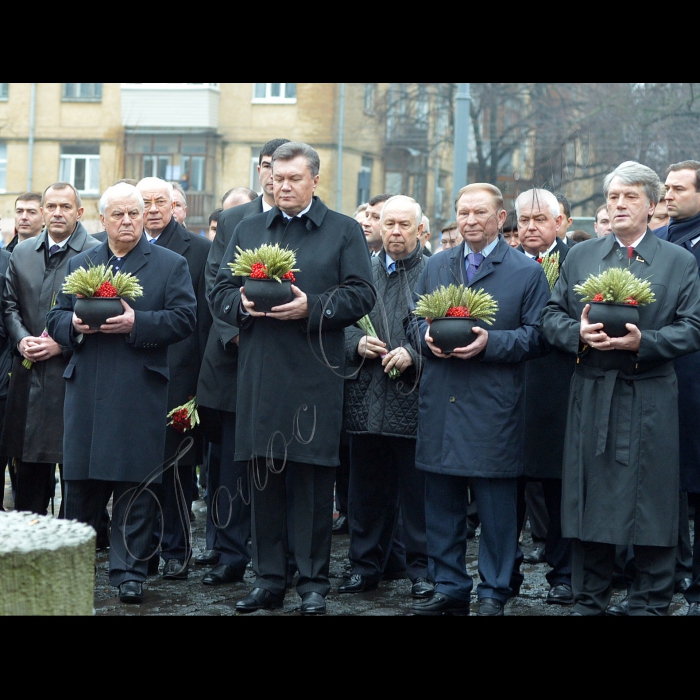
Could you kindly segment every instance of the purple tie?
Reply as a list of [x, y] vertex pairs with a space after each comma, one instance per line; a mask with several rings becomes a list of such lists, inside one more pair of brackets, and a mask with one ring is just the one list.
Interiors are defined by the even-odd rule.
[[467, 267], [467, 273], [468, 281], [470, 282], [477, 271], [484, 258], [483, 254], [479, 253], [469, 253], [467, 256], [469, 263]]
[[57, 252], [61, 250], [61, 246], [57, 245], [58, 244], [53, 244], [49, 249], [49, 256], [53, 255]]

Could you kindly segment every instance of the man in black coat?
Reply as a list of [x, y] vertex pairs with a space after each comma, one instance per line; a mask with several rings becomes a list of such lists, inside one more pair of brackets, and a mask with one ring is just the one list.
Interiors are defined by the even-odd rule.
[[[680, 537], [688, 546], [690, 537], [686, 501], [695, 506], [695, 513], [700, 513], [700, 433], [697, 429], [695, 418], [700, 410], [700, 351], [677, 359], [675, 365], [679, 387], [680, 471], [681, 503], [680, 514]], [[693, 254], [700, 265], [700, 182], [700, 161], [689, 160], [673, 164], [667, 170], [665, 199], [670, 217], [669, 225], [653, 231], [659, 238], [681, 246]], [[696, 534], [692, 553], [692, 582], [684, 593], [689, 605], [688, 615], [700, 615], [700, 538]], [[679, 578], [677, 565], [677, 585], [683, 581]], [[700, 522], [700, 517], [696, 516], [696, 522]]]
[[[357, 368], [345, 383], [345, 424], [350, 437], [350, 466], [349, 505], [351, 578], [339, 587], [339, 593], [355, 593], [373, 589], [378, 586], [398, 523], [399, 506], [402, 516], [407, 574], [412, 582], [412, 596], [417, 599], [431, 596], [433, 588], [429, 581], [425, 527], [424, 476], [415, 466], [415, 450], [418, 419], [418, 385], [421, 363], [419, 354], [407, 340], [404, 325], [412, 310], [412, 291], [425, 265], [420, 235], [423, 229], [421, 208], [414, 199], [396, 195], [385, 202], [381, 215], [383, 248], [372, 261], [373, 279], [377, 294], [377, 301], [370, 317], [378, 338], [367, 334], [356, 325], [345, 329], [347, 367]], [[400, 378], [388, 375], [394, 367]]]
[[[12, 252], [2, 299], [4, 319], [14, 357], [7, 402], [3, 439], [3, 453], [16, 462], [16, 492], [15, 509], [45, 514], [55, 491], [55, 465], [63, 463], [63, 408], [65, 384], [63, 374], [72, 354], [72, 348], [57, 342], [46, 333], [46, 316], [61, 288], [70, 260], [81, 252], [98, 245], [81, 224], [80, 219], [84, 211], [79, 193], [68, 183], [57, 182], [48, 187], [43, 195], [42, 207], [46, 228], [40, 235], [21, 241]], [[25, 362], [32, 363], [28, 369]]]
[[[199, 564], [216, 564], [203, 578], [204, 585], [218, 585], [242, 580], [245, 568], [250, 560], [248, 541], [250, 537], [250, 499], [246, 483], [246, 464], [234, 460], [238, 353], [238, 328], [231, 318], [222, 319], [215, 316], [209, 333], [197, 389], [198, 404], [202, 407], [202, 421], [211, 443], [207, 479], [207, 500], [206, 551], [194, 561]], [[258, 172], [263, 194], [253, 201], [224, 210], [219, 217], [216, 235], [208, 256], [205, 273], [207, 294], [211, 293], [222, 259], [237, 225], [243, 220], [269, 210], [274, 206], [271, 163], [273, 153], [278, 146], [287, 143], [288, 139], [275, 139], [263, 145], [259, 157]]]
[[[561, 479], [569, 385], [575, 364], [575, 356], [553, 348], [549, 355], [526, 362], [525, 435], [525, 461], [523, 475], [519, 482], [518, 497], [518, 520], [520, 533], [525, 519], [525, 486], [528, 481], [541, 483], [545, 506], [549, 521], [545, 550], [545, 559], [551, 568], [546, 577], [551, 587], [545, 602], [552, 604], [573, 604], [573, 595], [571, 585], [571, 542], [561, 535]], [[520, 194], [515, 203], [520, 250], [529, 257], [541, 263], [543, 259], [558, 254], [558, 266], [563, 263], [569, 249], [558, 234], [563, 217], [555, 194], [542, 189], [533, 189]], [[518, 570], [514, 575], [514, 587], [518, 589], [523, 577]]]
[[96, 530], [110, 496], [114, 496], [111, 531], [110, 582], [119, 588], [120, 600], [129, 603], [141, 603], [149, 558], [153, 552], [152, 537], [156, 505], [147, 485], [161, 482], [169, 384], [168, 347], [188, 337], [196, 327], [196, 300], [185, 258], [160, 246], [151, 245], [143, 235], [143, 200], [136, 187], [123, 182], [108, 189], [100, 200], [100, 217], [109, 237], [105, 243], [70, 260], [68, 272], [104, 263], [116, 270], [135, 275], [143, 289], [143, 297], [121, 302], [125, 313], [110, 318], [97, 330], [91, 330], [74, 313], [75, 296], [61, 293], [46, 320], [50, 336], [75, 351], [63, 375], [66, 380], [64, 451], [64, 470], [66, 483], [65, 516], [92, 525]]
[[[166, 248], [183, 256], [186, 260], [197, 302], [197, 323], [195, 332], [185, 339], [168, 347], [168, 363], [171, 375], [168, 391], [168, 412], [188, 401], [196, 395], [198, 378], [212, 320], [206, 297], [204, 271], [211, 244], [207, 238], [193, 234], [177, 221], [173, 214], [173, 188], [170, 183], [155, 177], [141, 179], [137, 187], [144, 200], [144, 230], [149, 243]], [[203, 438], [201, 427], [196, 427], [184, 435], [169, 425], [166, 429], [165, 468], [160, 494], [163, 522], [163, 536], [161, 544], [161, 557], [164, 561], [163, 578], [173, 580], [187, 579], [192, 546], [189, 522], [189, 513], [194, 494], [194, 468], [203, 463]], [[187, 437], [191, 437], [194, 442], [188, 451], [177, 458], [177, 468], [173, 461], [183, 447]]]
[[[334, 466], [338, 465], [344, 378], [344, 328], [362, 318], [373, 307], [370, 256], [358, 222], [328, 209], [313, 193], [318, 183], [319, 155], [307, 144], [289, 142], [279, 147], [272, 158], [275, 206], [270, 212], [246, 219], [237, 226], [222, 263], [210, 298], [214, 315], [240, 327], [236, 438], [236, 460], [250, 460], [253, 482], [253, 563], [257, 578], [254, 590], [235, 607], [240, 612], [282, 607], [286, 585], [287, 554], [285, 465], [291, 463], [294, 510], [294, 550], [299, 573], [296, 589], [302, 598], [301, 614], [324, 614], [329, 578]], [[296, 284], [292, 284], [293, 300], [268, 312], [258, 312], [244, 293], [245, 278], [233, 277], [227, 263], [234, 261], [237, 247], [246, 250], [275, 242], [296, 252]]]
[[[629, 160], [616, 168], [604, 179], [604, 192], [612, 224], [612, 234], [571, 248], [541, 319], [546, 341], [563, 351], [578, 354], [570, 389], [562, 477], [562, 534], [574, 539], [572, 580], [575, 599], [574, 615], [604, 615], [610, 598], [616, 545], [633, 546], [637, 574], [629, 587], [629, 615], [666, 615], [673, 595], [679, 519], [679, 452], [678, 393], [674, 359], [700, 350], [700, 282], [695, 258], [680, 247], [660, 240], [647, 228], [662, 187], [656, 172], [645, 166]], [[583, 302], [573, 286], [611, 267], [625, 268], [640, 279], [648, 279], [656, 300], [638, 308], [639, 322], [626, 324], [627, 333], [621, 337], [608, 337], [603, 324], [589, 321], [590, 304]]]

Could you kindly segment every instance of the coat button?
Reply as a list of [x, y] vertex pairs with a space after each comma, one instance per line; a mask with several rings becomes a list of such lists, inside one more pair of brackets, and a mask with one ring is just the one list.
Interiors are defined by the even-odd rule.
[[449, 402], [453, 402], [452, 403], [456, 401], [456, 398], [454, 396], [450, 396], [449, 398]]
[[229, 312], [231, 307], [230, 305], [226, 305], [224, 308], [224, 312], [227, 313]]
[[331, 310], [329, 309], [328, 308], [325, 312], [327, 316], [331, 316], [332, 314]]

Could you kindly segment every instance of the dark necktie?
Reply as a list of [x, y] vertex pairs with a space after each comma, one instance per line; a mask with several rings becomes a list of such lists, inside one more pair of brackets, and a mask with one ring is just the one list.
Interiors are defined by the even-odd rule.
[[469, 253], [467, 256], [469, 263], [467, 267], [467, 278], [470, 283], [477, 271], [484, 258], [483, 254], [479, 253]]
[[393, 274], [396, 270], [396, 262], [392, 261], [389, 265], [387, 269], [389, 275]]
[[63, 248], [57, 244], [53, 244], [49, 249], [49, 256], [51, 256], [58, 252]]

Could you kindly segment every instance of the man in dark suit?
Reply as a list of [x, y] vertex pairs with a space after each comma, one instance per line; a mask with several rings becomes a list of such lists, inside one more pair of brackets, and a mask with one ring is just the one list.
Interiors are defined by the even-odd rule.
[[[3, 314], [14, 355], [3, 436], [3, 453], [16, 462], [16, 492], [15, 509], [45, 514], [55, 491], [55, 467], [63, 462], [63, 427], [64, 373], [73, 349], [45, 334], [47, 314], [60, 290], [70, 260], [81, 252], [98, 245], [80, 223], [83, 209], [79, 193], [68, 183], [58, 182], [48, 187], [43, 195], [41, 209], [47, 226], [40, 235], [20, 241], [12, 254], [3, 295]], [[30, 368], [26, 368], [25, 361], [31, 362]]]
[[[144, 230], [149, 243], [166, 248], [181, 255], [186, 259], [197, 302], [197, 325], [194, 333], [187, 338], [168, 347], [168, 363], [171, 375], [168, 391], [168, 411], [183, 404], [196, 395], [199, 372], [211, 324], [211, 316], [206, 298], [204, 270], [211, 243], [207, 238], [193, 234], [175, 219], [172, 196], [172, 184], [158, 178], [150, 177], [142, 180], [136, 185], [144, 200]], [[163, 579], [180, 580], [187, 578], [192, 546], [189, 522], [189, 513], [194, 494], [194, 468], [203, 463], [203, 437], [201, 428], [196, 427], [184, 436], [169, 425], [166, 430], [165, 469], [160, 495], [163, 521], [163, 537], [161, 545], [161, 557], [165, 562]], [[177, 458], [177, 468], [173, 461], [187, 435], [195, 440], [188, 452]]]
[[[562, 483], [562, 533], [574, 540], [572, 578], [576, 615], [603, 615], [610, 599], [616, 545], [633, 547], [637, 573], [629, 588], [628, 610], [630, 615], [666, 615], [673, 595], [679, 519], [679, 448], [678, 393], [674, 359], [700, 350], [700, 282], [696, 260], [687, 250], [660, 240], [647, 228], [662, 187], [656, 172], [645, 166], [628, 160], [606, 176], [603, 186], [613, 233], [571, 248], [542, 317], [542, 330], [549, 344], [578, 356], [570, 388]], [[627, 333], [621, 337], [608, 337], [603, 324], [589, 321], [590, 303], [583, 302], [573, 286], [611, 267], [625, 268], [640, 279], [648, 279], [656, 300], [638, 308], [639, 322], [626, 324]]]
[[427, 294], [444, 285], [459, 284], [486, 291], [499, 303], [493, 325], [474, 327], [475, 341], [446, 355], [433, 341], [428, 322], [421, 322], [415, 337], [424, 358], [420, 390], [416, 466], [425, 472], [425, 500], [428, 555], [432, 562], [436, 591], [430, 598], [413, 602], [412, 613], [423, 615], [468, 614], [473, 581], [465, 569], [468, 488], [474, 493], [481, 522], [479, 558], [479, 616], [503, 615], [504, 606], [511, 595], [510, 583], [517, 552], [517, 478], [522, 474], [523, 462], [525, 360], [540, 356], [546, 349], [539, 330], [540, 313], [550, 294], [542, 267], [509, 246], [498, 232], [506, 218], [501, 191], [488, 183], [475, 183], [461, 189], [456, 202], [456, 217], [464, 242], [459, 246], [429, 259], [413, 295]]
[[[238, 328], [231, 318], [214, 317], [204, 355], [197, 390], [198, 403], [202, 408], [202, 421], [211, 445], [207, 478], [207, 502], [206, 551], [195, 559], [196, 563], [216, 565], [202, 577], [204, 585], [218, 585], [242, 580], [245, 568], [250, 560], [248, 541], [250, 537], [250, 502], [245, 479], [245, 464], [234, 460], [238, 353]], [[275, 139], [263, 145], [259, 157], [258, 172], [263, 194], [251, 202], [226, 209], [219, 216], [216, 234], [206, 262], [206, 291], [211, 293], [222, 259], [236, 227], [242, 220], [269, 210], [274, 206], [271, 165], [272, 155], [278, 146], [287, 143], [288, 139]]]
[[167, 347], [190, 336], [196, 326], [196, 300], [185, 258], [160, 246], [151, 245], [143, 235], [143, 199], [135, 187], [122, 182], [108, 189], [100, 200], [100, 217], [109, 237], [105, 243], [70, 260], [68, 272], [102, 263], [111, 265], [113, 270], [135, 275], [143, 289], [143, 297], [121, 302], [125, 313], [107, 319], [98, 330], [91, 330], [74, 314], [75, 297], [61, 293], [47, 319], [48, 333], [60, 343], [75, 350], [63, 376], [66, 380], [64, 451], [66, 517], [90, 524], [97, 529], [110, 495], [114, 494], [110, 558], [110, 582], [119, 588], [120, 600], [127, 603], [141, 603], [152, 543], [155, 502], [146, 485], [161, 481], [170, 372]]
[[[245, 219], [236, 227], [210, 296], [213, 314], [240, 327], [238, 413], [236, 429], [236, 459], [249, 461], [256, 484], [252, 497], [253, 562], [257, 582], [249, 595], [235, 605], [239, 613], [282, 606], [287, 583], [287, 466], [292, 465], [295, 558], [300, 573], [297, 582], [302, 614], [325, 614], [329, 577], [334, 469], [337, 465], [342, 417], [344, 350], [344, 328], [360, 319], [373, 307], [373, 291], [369, 252], [357, 221], [332, 211], [313, 195], [319, 180], [319, 158], [316, 151], [304, 143], [288, 143], [276, 148], [272, 161], [275, 205], [268, 213]], [[296, 282], [291, 285], [294, 300], [260, 313], [244, 293], [246, 278], [233, 277], [227, 265], [236, 256], [236, 247], [252, 249], [275, 242], [296, 251]]]
[[[541, 484], [545, 514], [548, 518], [547, 536], [544, 556], [551, 569], [546, 576], [550, 586], [546, 602], [552, 604], [573, 604], [573, 595], [571, 585], [571, 542], [561, 536], [561, 475], [569, 384], [575, 363], [575, 356], [555, 349], [547, 355], [526, 363], [525, 432], [525, 458], [524, 471], [518, 486], [518, 533], [523, 529], [526, 507], [526, 486]], [[569, 248], [558, 235], [563, 219], [557, 199], [553, 193], [542, 189], [531, 189], [519, 195], [515, 202], [515, 206], [520, 244], [518, 250], [540, 263], [549, 256], [558, 255], [558, 266], [563, 263]], [[517, 591], [524, 576], [516, 570], [512, 584]]]

